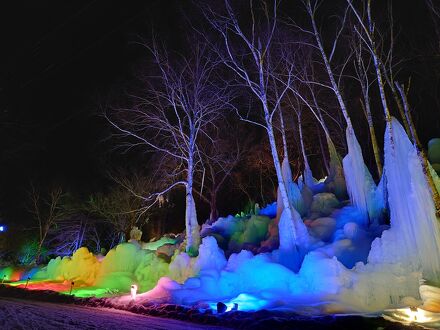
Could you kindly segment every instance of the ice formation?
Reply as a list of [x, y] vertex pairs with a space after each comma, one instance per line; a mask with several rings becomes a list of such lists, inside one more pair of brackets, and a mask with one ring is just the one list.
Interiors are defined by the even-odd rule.
[[361, 148], [353, 131], [347, 126], [346, 132], [346, 136], [349, 153], [343, 158], [343, 165], [347, 190], [349, 194], [351, 202], [364, 214], [365, 220], [365, 224], [368, 224], [368, 220], [370, 217], [374, 217], [377, 212], [377, 207], [374, 203], [376, 186], [369, 171], [364, 162]]
[[408, 271], [422, 270], [424, 278], [437, 281], [440, 277], [440, 233], [437, 219], [435, 215], [435, 209], [427, 182], [423, 172], [422, 166], [416, 150], [409, 140], [403, 128], [397, 120], [393, 119], [391, 125], [387, 127], [385, 139], [385, 163], [387, 182], [388, 199], [391, 219], [391, 229], [385, 232], [382, 237], [374, 240], [368, 262], [375, 263], [402, 263]]
[[197, 216], [194, 198], [193, 198], [192, 194], [187, 193], [186, 200], [185, 217], [187, 232], [187, 245], [186, 250], [189, 254], [193, 255], [197, 255], [197, 248], [200, 243], [200, 233], [199, 235], [200, 228], [197, 221]]
[[290, 165], [287, 158], [284, 158], [282, 164], [282, 173], [283, 179], [285, 183], [288, 196], [290, 205], [301, 215], [305, 215], [307, 211], [301, 192], [297, 184], [293, 181], [292, 176]]
[[[51, 260], [45, 268], [35, 272], [31, 279], [38, 281], [41, 280], [49, 280], [61, 282], [66, 281], [75, 281], [75, 291], [80, 296], [82, 291], [90, 291], [90, 288], [103, 290], [98, 290], [99, 294], [111, 292], [127, 292], [133, 283], [137, 283], [141, 291], [149, 290], [155, 286], [159, 278], [168, 273], [168, 264], [163, 260], [147, 250], [140, 249], [139, 245], [131, 243], [123, 243], [108, 252], [105, 258], [101, 261], [84, 247], [77, 250], [72, 257], [56, 258]], [[91, 290], [91, 294], [96, 294], [96, 291]]]
[[[214, 308], [218, 302], [223, 302], [227, 309], [254, 310], [265, 308], [282, 308], [309, 315], [326, 313], [377, 312], [391, 307], [420, 306], [433, 310], [440, 309], [440, 290], [418, 286], [422, 278], [436, 284], [440, 278], [440, 233], [431, 196], [417, 152], [399, 122], [393, 118], [386, 131], [384, 176], [376, 187], [363, 163], [360, 147], [354, 137], [347, 134], [351, 153], [343, 160], [352, 204], [341, 199], [342, 190], [335, 187], [335, 180], [325, 181], [324, 191], [316, 192], [304, 185], [300, 189], [292, 180], [290, 170], [284, 163], [283, 173], [287, 181], [290, 201], [293, 207], [285, 209], [278, 203], [270, 204], [253, 214], [244, 214], [222, 218], [211, 224], [204, 224], [201, 231], [202, 242], [195, 257], [186, 252], [181, 236], [166, 236], [154, 242], [144, 243], [135, 241], [118, 245], [103, 258], [97, 258], [85, 248], [78, 249], [73, 256], [53, 259], [44, 269], [28, 271], [33, 281], [44, 280], [63, 291], [68, 291], [70, 281], [75, 281], [74, 293], [80, 296], [126, 294], [112, 299], [121, 303], [133, 303], [129, 294], [132, 284], [137, 286], [136, 304], [153, 301]], [[25, 272], [12, 276], [12, 270], [2, 269], [0, 275], [7, 274], [9, 279], [23, 279]], [[383, 209], [389, 209], [390, 225], [384, 224]]]
[[347, 191], [345, 179], [341, 160], [332, 141], [328, 135], [327, 138], [327, 143], [329, 151], [330, 161], [329, 167], [330, 167], [328, 176], [325, 180], [325, 184], [330, 192], [332, 192], [341, 200], [345, 199], [347, 195]]

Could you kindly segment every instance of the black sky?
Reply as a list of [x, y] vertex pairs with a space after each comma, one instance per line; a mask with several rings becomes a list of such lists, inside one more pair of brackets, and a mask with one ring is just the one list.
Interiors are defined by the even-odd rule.
[[[108, 132], [104, 120], [98, 116], [100, 100], [113, 89], [124, 85], [132, 76], [134, 65], [144, 56], [141, 50], [130, 43], [140, 36], [148, 36], [152, 28], [165, 43], [177, 46], [182, 42], [181, 36], [186, 20], [182, 17], [181, 4], [189, 2], [180, 0], [122, 1], [105, 0], [79, 1], [42, 0], [38, 1], [16, 1], [2, 2], [0, 6], [0, 158], [0, 216], [16, 217], [23, 214], [23, 202], [25, 191], [31, 180], [46, 182], [60, 181], [72, 189], [84, 194], [101, 189], [105, 185], [104, 172], [108, 165], [108, 147], [103, 140]], [[394, 8], [400, 30], [403, 37], [399, 48], [414, 57], [408, 64], [408, 74], [413, 76], [413, 95], [414, 105], [418, 110], [416, 118], [424, 141], [435, 135], [440, 135], [440, 106], [432, 95], [440, 92], [438, 59], [415, 55], [427, 48], [434, 35], [422, 1], [396, 1]], [[288, 10], [299, 10], [293, 3]], [[332, 6], [325, 10], [331, 14]]]
[[30, 181], [61, 183], [72, 189], [85, 193], [100, 189], [105, 175], [107, 151], [104, 140], [108, 129], [99, 114], [100, 97], [116, 86], [122, 86], [132, 75], [133, 65], [142, 55], [137, 47], [133, 47], [130, 42], [148, 34], [154, 25], [161, 38], [173, 42], [177, 35], [168, 33], [178, 30], [179, 19], [177, 1], [112, 1], [104, 0], [82, 1], [19, 1], [1, 5], [0, 97], [1, 125], [1, 204], [3, 212], [10, 210], [21, 212], [10, 204], [20, 205]]

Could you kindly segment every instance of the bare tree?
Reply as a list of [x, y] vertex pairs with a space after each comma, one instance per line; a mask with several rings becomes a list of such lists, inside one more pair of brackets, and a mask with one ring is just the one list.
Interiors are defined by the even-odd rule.
[[315, 82], [326, 88], [332, 90], [336, 97], [342, 113], [346, 122], [348, 130], [348, 134], [354, 134], [354, 131], [340, 87], [339, 80], [334, 72], [334, 69], [331, 64], [339, 40], [343, 29], [345, 27], [346, 11], [341, 22], [340, 27], [337, 31], [331, 47], [330, 55], [326, 53], [316, 21], [316, 15], [319, 5], [319, 1], [315, 0], [305, 0], [304, 3], [306, 10], [309, 16], [312, 27], [311, 31], [300, 28], [300, 29], [308, 34], [312, 34], [315, 39], [316, 46], [321, 56], [322, 62], [328, 75], [330, 85]]
[[42, 197], [40, 192], [32, 185], [30, 193], [30, 210], [38, 224], [38, 245], [37, 252], [35, 256], [35, 263], [39, 260], [43, 246], [49, 233], [57, 223], [66, 216], [67, 212], [62, 206], [63, 191], [60, 187], [52, 187], [46, 197]]
[[200, 150], [198, 141], [201, 136], [208, 137], [208, 128], [215, 125], [217, 119], [221, 118], [224, 109], [228, 108], [232, 97], [227, 88], [227, 84], [219, 86], [216, 71], [219, 63], [210, 51], [203, 44], [189, 40], [190, 50], [187, 55], [172, 54], [173, 59], [168, 52], [154, 43], [152, 47], [145, 45], [151, 54], [158, 72], [157, 77], [147, 77], [145, 86], [148, 91], [145, 95], [140, 94], [130, 96], [134, 104], [128, 108], [113, 109], [113, 117], [106, 116], [109, 122], [119, 134], [130, 140], [128, 147], [141, 145], [160, 153], [174, 160], [179, 165], [174, 174], [177, 180], [160, 192], [145, 196], [141, 196], [145, 202], [154, 204], [159, 196], [182, 184], [186, 191], [186, 207], [185, 218], [187, 242], [186, 251], [196, 255], [200, 241], [199, 226], [197, 220], [196, 208], [193, 196], [194, 176], [196, 168], [200, 163]]
[[292, 181], [289, 160], [284, 158], [282, 166], [278, 153], [273, 121], [280, 104], [289, 88], [293, 66], [282, 73], [286, 80], [284, 86], [276, 93], [273, 83], [277, 69], [271, 65], [276, 62], [270, 59], [275, 55], [274, 49], [275, 45], [274, 39], [277, 28], [277, 19], [278, 1], [274, 1], [271, 9], [265, 1], [258, 2], [257, 7], [252, 0], [249, 8], [250, 22], [249, 26], [242, 28], [238, 17], [229, 0], [225, 0], [225, 13], [221, 14], [208, 8], [204, 11], [208, 20], [221, 37], [223, 41], [223, 48], [217, 50], [221, 57], [223, 62], [236, 76], [239, 84], [247, 88], [256, 98], [260, 104], [262, 121], [255, 120], [248, 116], [238, 113], [241, 119], [264, 129], [267, 134], [277, 177], [281, 201], [286, 216], [280, 219], [284, 222], [279, 224], [280, 238], [280, 249], [298, 250], [299, 239], [308, 240], [308, 234], [299, 214], [292, 206], [288, 195], [287, 182]]
[[[346, 25], [346, 20], [349, 7], [348, 5], [341, 19], [340, 27], [337, 31], [333, 41], [329, 55], [327, 55], [316, 21], [316, 14], [319, 7], [320, 0], [304, 0], [304, 4], [310, 19], [312, 30], [306, 30], [299, 27], [305, 33], [313, 35], [315, 40], [315, 46], [319, 52], [331, 85], [315, 82], [315, 83], [332, 90], [335, 95], [347, 125], [346, 136], [348, 148], [348, 152], [343, 161], [343, 167], [345, 175], [347, 189], [349, 193], [352, 203], [364, 214], [366, 219], [373, 215], [376, 211], [374, 210], [375, 206], [370, 197], [371, 191], [374, 191], [374, 182], [364, 162], [361, 148], [355, 134], [349, 114], [341, 90], [341, 84], [342, 74], [350, 59], [352, 54], [349, 54], [344, 60], [338, 77], [335, 73], [331, 62], [336, 48], [342, 32]], [[366, 176], [369, 179], [365, 180]]]
[[[248, 151], [244, 154], [240, 163], [236, 171], [233, 172], [233, 177], [234, 187], [245, 195], [248, 202], [257, 201], [262, 205], [272, 202], [277, 196], [276, 174], [273, 165], [272, 166], [273, 160], [269, 146], [265, 143], [258, 143], [260, 144], [251, 145]], [[270, 194], [267, 193], [269, 189]]]
[[369, 76], [370, 64], [369, 60], [365, 61], [363, 51], [364, 48], [362, 39], [357, 36], [353, 36], [353, 43], [352, 47], [355, 55], [355, 70], [357, 79], [361, 88], [362, 96], [360, 102], [362, 107], [368, 124], [373, 151], [379, 178], [382, 176], [382, 171], [383, 171], [381, 158], [381, 154], [377, 140], [374, 125], [370, 104], [370, 88], [373, 82], [371, 81]]
[[297, 119], [298, 131], [300, 140], [301, 152], [303, 157], [304, 165], [303, 179], [305, 184], [309, 187], [312, 188], [315, 183], [314, 180], [313, 176], [309, 163], [308, 158], [305, 147], [303, 132], [303, 127], [302, 118], [303, 116], [302, 111], [302, 107], [297, 105], [296, 110]]
[[195, 181], [198, 187], [194, 187], [195, 193], [206, 203], [210, 206], [210, 211], [209, 224], [217, 220], [218, 216], [217, 200], [219, 191], [222, 189], [227, 180], [231, 178], [233, 172], [236, 168], [249, 146], [249, 140], [245, 138], [239, 138], [241, 133], [238, 127], [233, 127], [229, 125], [223, 125], [210, 134], [211, 139], [204, 139], [201, 143], [201, 148], [202, 168], [195, 177]]
[[124, 242], [131, 229], [135, 226], [140, 226], [147, 222], [149, 213], [144, 208], [144, 200], [138, 196], [148, 195], [152, 189], [152, 180], [143, 176], [134, 174], [130, 175], [114, 174], [110, 175], [116, 184], [108, 193], [98, 193], [91, 195], [85, 209], [93, 216], [98, 218], [111, 225], [118, 238], [118, 242]]
[[391, 119], [391, 115], [389, 109], [386, 97], [385, 88], [385, 84], [382, 69], [384, 66], [384, 62], [379, 55], [377, 44], [375, 36], [375, 26], [371, 14], [371, 0], [368, 0], [367, 5], [367, 21], [365, 22], [358, 11], [354, 7], [351, 0], [346, 0], [349, 6], [357, 19], [358, 22], [361, 29], [355, 26], [353, 27], [369, 51], [373, 60], [373, 62], [376, 74], [376, 77], [379, 89], [381, 101], [386, 121], [390, 123]]
[[[154, 169], [148, 167], [146, 171], [130, 171], [122, 169], [114, 170], [108, 173], [108, 177], [115, 183], [108, 191], [91, 194], [86, 204], [81, 206], [81, 212], [88, 214], [88, 233], [87, 240], [97, 248], [103, 245], [112, 247], [116, 244], [126, 241], [130, 236], [130, 231], [135, 227], [142, 228], [149, 239], [157, 238], [169, 211], [173, 205], [170, 201], [167, 193], [157, 193], [170, 185], [171, 180], [175, 178], [169, 175], [174, 164], [160, 156], [150, 158], [150, 162], [154, 165]], [[96, 226], [104, 230], [95, 231]], [[148, 228], [144, 227], [148, 223]]]
[[[388, 129], [391, 130], [391, 115], [387, 105], [383, 73], [387, 72], [385, 62], [381, 57], [376, 44], [376, 31], [374, 22], [371, 13], [371, 0], [368, 0], [366, 12], [366, 23], [359, 12], [353, 5], [351, 0], [346, 0], [358, 21], [361, 31], [357, 30], [356, 31], [370, 52], [374, 65], [381, 98]], [[423, 147], [419, 139], [412, 120], [409, 104], [407, 100], [406, 95], [402, 87], [398, 82], [394, 81], [392, 66], [390, 66], [389, 75], [385, 75], [396, 99], [397, 104], [407, 133], [412, 139], [417, 148], [421, 164], [424, 170], [425, 177], [429, 185], [436, 210], [437, 217], [440, 217], [440, 196], [437, 190], [429, 167], [429, 163]], [[396, 87], [400, 95], [400, 101], [396, 95], [396, 91], [394, 87]], [[391, 42], [390, 53], [394, 45]], [[392, 23], [392, 15], [390, 19]]]
[[440, 5], [438, 1], [432, 0], [425, 0], [427, 6], [430, 12], [430, 15], [432, 19], [434, 26], [435, 32], [437, 36], [437, 43], [436, 48], [437, 46], [437, 52], [439, 52], [440, 54]]
[[289, 88], [293, 95], [288, 94], [289, 106], [293, 109], [295, 113], [294, 117], [297, 117], [301, 107], [304, 107], [310, 111], [324, 131], [326, 138], [330, 161], [329, 171], [326, 183], [339, 198], [345, 198], [347, 193], [341, 158], [336, 150], [335, 145], [331, 136], [329, 127], [324, 118], [327, 118], [339, 128], [343, 131], [343, 127], [335, 114], [328, 110], [324, 110], [320, 105], [318, 101], [318, 93], [317, 89], [324, 87], [325, 91], [333, 88], [320, 82], [320, 77], [316, 74], [314, 66], [316, 65], [307, 42], [300, 39], [297, 45], [297, 52], [293, 57], [291, 52], [285, 50], [282, 55], [287, 62], [295, 65], [296, 69], [293, 75], [293, 81]]
[[56, 228], [48, 235], [47, 242], [50, 254], [53, 254], [59, 256], [67, 256], [71, 255], [85, 244], [87, 240], [89, 231], [91, 231], [93, 226], [93, 220], [89, 219], [84, 213], [77, 213], [59, 220], [56, 224]]

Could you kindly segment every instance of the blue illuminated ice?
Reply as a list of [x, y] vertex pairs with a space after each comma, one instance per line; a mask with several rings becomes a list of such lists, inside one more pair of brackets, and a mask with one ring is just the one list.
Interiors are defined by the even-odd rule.
[[[54, 259], [42, 273], [47, 277], [63, 280], [71, 275], [90, 278], [93, 285], [102, 285], [118, 282], [117, 289], [128, 289], [136, 280], [141, 289], [149, 289], [157, 282], [153, 289], [137, 295], [136, 303], [156, 301], [215, 309], [218, 302], [224, 302], [229, 310], [237, 306], [238, 310], [252, 310], [282, 308], [309, 315], [356, 312], [377, 312], [387, 308], [404, 306], [407, 301], [420, 302], [419, 281], [424, 278], [434, 282], [440, 280], [440, 230], [428, 184], [416, 149], [397, 120], [393, 119], [386, 128], [384, 174], [377, 187], [364, 164], [360, 147], [355, 137], [347, 134], [350, 153], [343, 161], [346, 180], [352, 203], [341, 199], [332, 182], [324, 184], [325, 192], [314, 192], [305, 186], [300, 189], [292, 179], [288, 165], [283, 161], [283, 176], [286, 180], [291, 208], [283, 209], [282, 205], [274, 203], [251, 215], [229, 216], [203, 226], [201, 233], [202, 241], [197, 256], [188, 255], [182, 246], [173, 255], [169, 264], [156, 256], [155, 249], [167, 240], [146, 245], [150, 250], [141, 249], [138, 245], [127, 243], [112, 249], [102, 261], [96, 260], [84, 249], [72, 258]], [[88, 270], [94, 274], [76, 274], [76, 264], [90, 263]], [[383, 212], [386, 208], [390, 213], [390, 225], [385, 224]]]
[[[220, 300], [230, 309], [237, 303], [239, 310], [257, 310], [263, 308], [289, 308], [302, 313], [372, 312], [395, 306], [400, 306], [407, 297], [419, 298], [418, 288], [420, 278], [438, 279], [440, 274], [440, 234], [429, 189], [417, 153], [400, 124], [394, 118], [385, 137], [385, 166], [386, 180], [382, 179], [377, 188], [363, 164], [358, 143], [352, 139], [352, 152], [344, 163], [348, 167], [345, 175], [351, 175], [349, 191], [355, 205], [338, 208], [330, 194], [314, 206], [322, 210], [325, 216], [306, 221], [309, 241], [303, 241], [293, 233], [299, 233], [294, 224], [302, 219], [297, 215], [282, 211], [279, 221], [280, 235], [280, 248], [271, 252], [256, 254], [246, 250], [232, 254], [227, 260], [213, 237], [204, 238], [199, 255], [191, 266], [196, 274], [180, 284], [169, 279], [168, 284], [170, 301], [191, 305], [204, 302], [213, 307]], [[380, 225], [380, 211], [388, 205], [390, 209], [391, 227]], [[228, 224], [223, 219], [224, 232], [228, 231]], [[180, 262], [177, 256], [170, 267]], [[151, 292], [145, 296], [151, 298]]]
[[440, 278], [440, 233], [434, 205], [418, 154], [416, 149], [409, 140], [403, 128], [397, 120], [393, 119], [391, 127], [386, 130], [385, 143], [385, 163], [387, 182], [388, 200], [391, 220], [391, 227], [381, 238], [374, 241], [369, 258], [370, 263], [400, 263], [406, 267], [408, 271], [422, 271], [425, 278], [436, 280]]
[[358, 208], [363, 213], [365, 220], [365, 225], [367, 225], [370, 216], [374, 217], [376, 213], [375, 196], [376, 186], [368, 169], [365, 165], [361, 148], [352, 129], [348, 127], [346, 131], [346, 136], [349, 153], [343, 158], [343, 165], [347, 190], [349, 194], [352, 204]]

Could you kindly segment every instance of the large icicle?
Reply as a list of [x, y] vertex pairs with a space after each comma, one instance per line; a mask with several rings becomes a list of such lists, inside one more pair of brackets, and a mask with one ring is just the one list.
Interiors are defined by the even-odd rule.
[[303, 216], [307, 211], [307, 210], [302, 197], [301, 192], [297, 184], [293, 181], [292, 176], [290, 165], [287, 158], [284, 158], [282, 164], [282, 174], [285, 184], [290, 204], [292, 206]]
[[394, 117], [390, 128], [388, 122], [385, 137], [385, 164], [387, 183], [388, 198], [391, 220], [391, 229], [383, 232], [383, 236], [374, 241], [368, 258], [371, 263], [399, 263], [406, 267], [408, 273], [414, 271], [422, 271], [424, 278], [437, 282], [440, 278], [440, 231], [438, 221], [435, 215], [435, 209], [429, 187], [426, 181], [417, 151], [410, 141], [404, 129]]
[[293, 208], [292, 211], [295, 214], [291, 214], [290, 209], [284, 209], [281, 214], [278, 226], [279, 226], [279, 250], [278, 254], [279, 262], [290, 269], [296, 272], [299, 270], [304, 254], [302, 251], [303, 249], [299, 246], [298, 241], [298, 237], [294, 237], [295, 229], [295, 223], [298, 219], [302, 222], [301, 218], [298, 213]]
[[339, 200], [344, 200], [347, 196], [347, 189], [340, 156], [339, 155], [330, 136], [326, 135], [327, 142], [330, 160], [330, 164], [329, 165], [330, 169], [329, 174], [325, 182], [327, 186], [329, 186], [331, 191], [337, 196]]
[[352, 204], [356, 206], [364, 216], [365, 220], [365, 225], [368, 225], [368, 220], [369, 218], [373, 219], [378, 213], [377, 207], [375, 201], [375, 196], [376, 186], [368, 169], [364, 163], [362, 152], [359, 144], [353, 131], [352, 132], [348, 127], [346, 131], [346, 136], [348, 147], [348, 153], [343, 160], [343, 166], [347, 188]]
[[297, 237], [296, 238], [296, 243], [303, 250], [307, 249], [307, 247], [309, 240], [309, 236], [307, 228], [303, 222], [301, 215], [307, 212], [307, 208], [304, 201], [301, 193], [298, 186], [292, 179], [292, 175], [290, 166], [287, 159], [284, 159], [282, 163], [282, 168], [283, 178], [285, 182], [289, 198], [289, 202], [291, 206], [291, 218], [293, 221], [294, 227], [296, 230]]
[[279, 229], [279, 262], [291, 269], [295, 271], [298, 271], [304, 256], [308, 249], [309, 241], [309, 236], [307, 228], [303, 222], [299, 210], [306, 211], [300, 190], [296, 184], [292, 179], [291, 169], [287, 158], [285, 158], [282, 163], [282, 173], [288, 194], [290, 206], [290, 210], [278, 208], [279, 216], [278, 231]]

